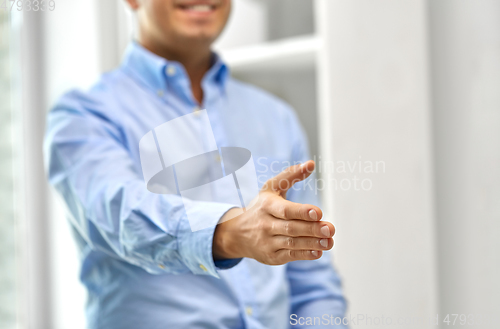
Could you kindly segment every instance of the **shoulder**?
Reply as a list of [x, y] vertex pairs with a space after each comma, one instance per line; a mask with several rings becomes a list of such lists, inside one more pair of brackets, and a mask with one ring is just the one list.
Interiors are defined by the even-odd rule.
[[94, 85], [86, 90], [82, 89], [72, 89], [62, 94], [52, 107], [46, 118], [46, 127], [45, 144], [49, 145], [68, 136], [75, 136], [79, 134], [83, 134], [88, 136], [92, 133], [104, 131], [117, 139], [121, 138], [121, 126], [119, 113], [113, 113], [116, 109], [113, 93], [108, 92], [115, 86], [109, 79], [114, 79], [114, 73], [102, 75]]
[[114, 104], [117, 100], [117, 97], [120, 93], [120, 89], [123, 84], [123, 74], [117, 70], [103, 74], [90, 88], [84, 89], [71, 89], [62, 94], [53, 106], [51, 112], [64, 112], [76, 114], [90, 114], [109, 118], [114, 116], [111, 110], [115, 108]]

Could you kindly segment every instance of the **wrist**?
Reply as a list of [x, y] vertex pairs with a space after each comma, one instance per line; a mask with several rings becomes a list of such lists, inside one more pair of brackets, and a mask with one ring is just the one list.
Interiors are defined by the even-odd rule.
[[[234, 219], [243, 211], [239, 208], [231, 208], [221, 219], [221, 223], [217, 225], [214, 232], [212, 252], [214, 260], [218, 260], [239, 258], [243, 257], [238, 250], [236, 241], [238, 240], [235, 236], [236, 232], [233, 228], [235, 220]], [[225, 218], [230, 218], [234, 220], [230, 220], [224, 221]]]

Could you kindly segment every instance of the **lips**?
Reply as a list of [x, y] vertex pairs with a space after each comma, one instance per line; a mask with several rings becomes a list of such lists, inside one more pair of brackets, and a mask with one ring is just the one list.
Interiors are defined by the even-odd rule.
[[195, 12], [208, 12], [216, 9], [216, 6], [206, 5], [191, 5], [189, 6], [181, 6], [180, 5], [181, 9]]
[[184, 1], [177, 1], [175, 4], [177, 8], [194, 13], [207, 13], [215, 10], [221, 3], [221, 1], [191, 1], [188, 0]]

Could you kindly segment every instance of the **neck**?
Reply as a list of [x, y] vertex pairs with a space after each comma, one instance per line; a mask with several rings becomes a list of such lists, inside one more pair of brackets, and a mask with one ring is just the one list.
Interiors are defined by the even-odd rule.
[[183, 42], [178, 42], [184, 46], [180, 47], [171, 47], [150, 42], [146, 39], [140, 38], [140, 44], [151, 52], [168, 60], [180, 62], [184, 67], [189, 77], [194, 98], [201, 104], [203, 100], [203, 90], [201, 84], [203, 78], [206, 72], [210, 69], [211, 63], [211, 56], [210, 44], [199, 44]]

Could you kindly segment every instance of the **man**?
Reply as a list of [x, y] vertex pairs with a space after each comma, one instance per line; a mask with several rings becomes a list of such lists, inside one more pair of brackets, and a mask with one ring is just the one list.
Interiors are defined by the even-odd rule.
[[[308, 317], [342, 317], [346, 310], [338, 278], [330, 264], [329, 256], [322, 253], [333, 247], [334, 225], [321, 220], [322, 215], [315, 192], [298, 183], [291, 189], [293, 184], [308, 177], [315, 165], [309, 158], [306, 138], [292, 110], [280, 100], [231, 78], [225, 65], [209, 48], [225, 26], [230, 10], [230, 0], [126, 0], [137, 15], [139, 37], [129, 47], [121, 67], [106, 75], [88, 92], [72, 91], [63, 96], [49, 115], [45, 149], [50, 181], [63, 196], [69, 209], [71, 223], [82, 255], [81, 279], [89, 293], [87, 315], [89, 328], [129, 329], [146, 328], [287, 328]], [[158, 125], [201, 109], [206, 109], [217, 145], [242, 147], [250, 150], [254, 159], [258, 159], [257, 171], [266, 178], [254, 206], [245, 211], [230, 205], [213, 202], [194, 204], [198, 218], [213, 224], [208, 228], [192, 232], [180, 195], [153, 194], [147, 190], [142, 174], [139, 144], [141, 138]], [[269, 170], [272, 163], [302, 163], [277, 174]]]

